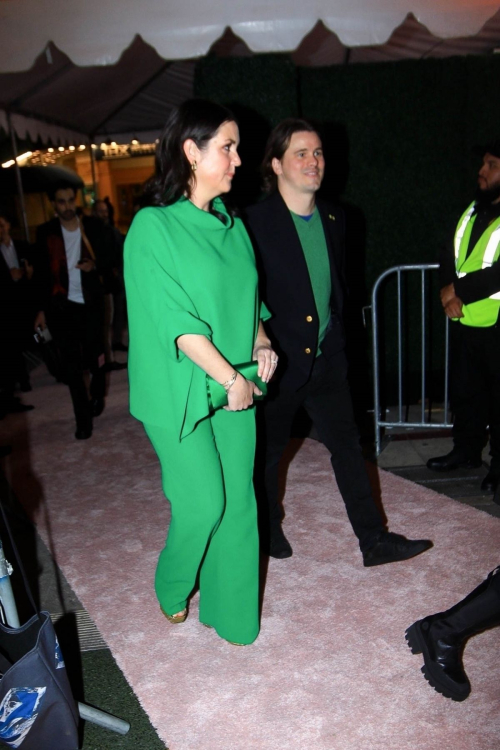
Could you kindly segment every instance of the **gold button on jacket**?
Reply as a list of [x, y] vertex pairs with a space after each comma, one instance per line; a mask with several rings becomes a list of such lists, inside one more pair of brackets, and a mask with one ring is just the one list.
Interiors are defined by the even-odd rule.
[[313, 321], [313, 317], [311, 315], [307, 315], [309, 316], [306, 316], [306, 321], [310, 323], [311, 322]]
[[305, 352], [306, 354], [310, 354], [311, 353], [311, 349], [307, 347], [306, 349], [305, 347]]

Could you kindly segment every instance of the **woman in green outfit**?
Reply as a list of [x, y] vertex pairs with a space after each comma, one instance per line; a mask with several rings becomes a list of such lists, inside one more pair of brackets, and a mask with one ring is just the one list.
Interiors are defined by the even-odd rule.
[[[187, 602], [199, 575], [201, 622], [216, 629], [221, 638], [241, 644], [253, 643], [258, 634], [258, 542], [255, 499], [252, 480], [255, 445], [255, 420], [252, 397], [260, 392], [256, 385], [236, 372], [233, 365], [257, 359], [259, 376], [266, 382], [272, 377], [278, 360], [261, 323], [254, 253], [242, 222], [230, 214], [219, 196], [229, 191], [236, 167], [240, 166], [238, 128], [230, 111], [209, 101], [189, 100], [171, 114], [158, 147], [155, 176], [147, 192], [148, 207], [136, 214], [125, 243], [125, 275], [130, 337], [129, 356], [130, 410], [142, 422], [161, 462], [163, 490], [171, 505], [172, 515], [167, 541], [159, 557], [154, 586], [162, 610], [171, 622], [183, 622], [187, 614]], [[207, 374], [226, 387], [229, 405], [211, 414], [207, 392]]]

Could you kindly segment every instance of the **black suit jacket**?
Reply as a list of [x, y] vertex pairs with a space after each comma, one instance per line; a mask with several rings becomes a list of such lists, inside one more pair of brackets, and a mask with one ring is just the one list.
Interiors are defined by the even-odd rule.
[[[37, 228], [36, 239], [36, 253], [34, 257], [34, 264], [37, 283], [38, 310], [57, 312], [58, 306], [58, 299], [52, 295], [53, 269], [53, 257], [64, 244], [60, 220], [56, 217]], [[85, 304], [102, 306], [103, 296], [103, 287], [98, 274], [102, 271], [98, 261], [106, 251], [101, 248], [105, 242], [105, 233], [100, 220], [90, 217], [83, 217], [82, 221], [85, 233], [93, 249], [96, 258], [97, 270], [81, 273], [82, 289]], [[63, 267], [63, 280], [66, 286], [65, 299], [67, 299], [67, 288], [68, 284], [67, 267]], [[88, 257], [88, 252], [82, 239], [82, 257]]]
[[[278, 191], [262, 202], [246, 209], [246, 222], [256, 253], [262, 297], [274, 317], [265, 325], [280, 357], [278, 369], [280, 390], [295, 391], [306, 383], [310, 376], [318, 345], [319, 320], [306, 261], [294, 223], [289, 210]], [[342, 210], [318, 199], [317, 206], [322, 220], [330, 262], [331, 284], [331, 323], [321, 346], [322, 353], [328, 358], [344, 348], [345, 340], [342, 317], [345, 284], [344, 279], [344, 216]]]
[[[25, 339], [32, 334], [33, 323], [36, 303], [35, 298], [36, 283], [34, 277], [29, 280], [25, 277], [17, 281], [13, 280], [8, 266], [4, 259], [3, 254], [0, 253], [0, 327], [1, 331], [0, 338], [4, 336], [4, 331], [8, 330], [13, 336]], [[27, 242], [14, 240], [14, 247], [20, 267], [22, 268], [21, 260], [26, 259], [30, 264], [32, 260], [31, 246]]]

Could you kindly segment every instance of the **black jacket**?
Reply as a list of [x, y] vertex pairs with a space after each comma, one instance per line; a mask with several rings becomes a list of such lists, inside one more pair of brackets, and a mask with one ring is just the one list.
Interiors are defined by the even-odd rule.
[[[25, 341], [32, 335], [36, 304], [36, 284], [35, 275], [31, 280], [25, 276], [17, 281], [13, 280], [8, 266], [4, 259], [3, 254], [0, 253], [0, 339], [4, 336], [6, 331], [11, 335]], [[32, 264], [32, 248], [27, 242], [14, 240], [14, 247], [20, 267], [22, 268], [21, 260], [25, 259]]]
[[[68, 275], [65, 258], [60, 271], [62, 291], [55, 295], [53, 289], [55, 269], [54, 260], [59, 256], [64, 257], [64, 242], [60, 221], [57, 217], [38, 227], [36, 235], [36, 252], [34, 258], [35, 273], [37, 284], [38, 309], [47, 312], [48, 307], [57, 309], [58, 296], [67, 299]], [[103, 269], [98, 260], [102, 257], [106, 238], [101, 221], [92, 217], [83, 217], [82, 221], [85, 233], [91, 245], [96, 257], [97, 269], [89, 272], [81, 273], [82, 289], [85, 304], [102, 306], [103, 294], [103, 288], [99, 274], [103, 274]], [[81, 258], [90, 257], [85, 244], [82, 239]]]
[[[317, 349], [319, 321], [305, 256], [290, 212], [280, 194], [276, 192], [262, 202], [246, 209], [246, 223], [255, 248], [262, 297], [273, 316], [265, 326], [280, 357], [278, 369], [280, 390], [295, 391], [307, 382], [310, 376]], [[322, 353], [328, 358], [345, 347], [345, 341], [342, 317], [345, 284], [344, 279], [344, 216], [341, 209], [318, 200], [317, 205], [322, 221], [329, 255], [331, 276], [331, 324], [321, 345]]]
[[[25, 278], [16, 282], [12, 278], [9, 267], [5, 261], [2, 253], [0, 253], [0, 305], [22, 304], [29, 300], [29, 293], [32, 282]], [[31, 247], [27, 242], [15, 240], [14, 243], [14, 248], [20, 267], [22, 268], [21, 260], [25, 259], [32, 263], [32, 254]]]

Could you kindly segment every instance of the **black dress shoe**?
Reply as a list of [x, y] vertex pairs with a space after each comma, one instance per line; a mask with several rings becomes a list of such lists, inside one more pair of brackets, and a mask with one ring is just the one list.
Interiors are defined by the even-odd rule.
[[487, 492], [495, 493], [499, 483], [500, 477], [497, 473], [490, 471], [483, 480], [481, 484], [481, 490]]
[[262, 549], [263, 552], [271, 557], [278, 559], [285, 559], [291, 557], [293, 553], [293, 551], [280, 526], [273, 528], [267, 541], [263, 544]]
[[470, 469], [479, 468], [482, 464], [482, 458], [479, 456], [473, 458], [467, 457], [453, 449], [449, 454], [429, 459], [426, 464], [428, 469], [435, 471], [442, 471], [442, 472], [454, 470], [458, 468]]
[[128, 346], [125, 345], [120, 342], [116, 342], [112, 344], [112, 347], [113, 351], [117, 351], [126, 352], [128, 351]]
[[101, 415], [103, 411], [105, 406], [105, 402], [104, 398], [95, 398], [90, 401], [90, 405], [91, 413], [93, 417], [97, 417]]
[[493, 502], [500, 506], [500, 485], [498, 485], [493, 498]]
[[390, 532], [382, 532], [369, 549], [363, 552], [363, 562], [365, 567], [370, 567], [409, 559], [431, 548], [434, 544], [429, 540], [410, 540], [401, 535]]
[[89, 427], [85, 428], [77, 428], [76, 432], [75, 433], [75, 438], [78, 440], [84, 440], [89, 439], [92, 435], [92, 427]]

